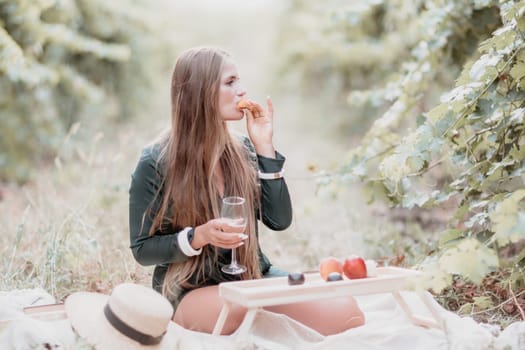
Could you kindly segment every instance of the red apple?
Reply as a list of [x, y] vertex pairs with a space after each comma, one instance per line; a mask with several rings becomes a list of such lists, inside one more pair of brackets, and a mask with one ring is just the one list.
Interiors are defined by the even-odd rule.
[[366, 265], [364, 259], [358, 256], [350, 256], [344, 260], [343, 271], [346, 277], [350, 279], [354, 279], [365, 278], [367, 277], [367, 270]]

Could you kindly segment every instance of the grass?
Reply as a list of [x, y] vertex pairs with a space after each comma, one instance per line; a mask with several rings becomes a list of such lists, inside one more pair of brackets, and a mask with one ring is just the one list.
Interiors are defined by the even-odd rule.
[[[3, 199], [0, 203], [0, 223], [6, 232], [0, 239], [0, 254], [8, 258], [5, 264], [0, 264], [1, 290], [42, 286], [59, 300], [75, 290], [93, 290], [107, 292], [116, 283], [130, 280], [145, 282], [147, 273], [136, 266], [128, 248], [129, 242], [127, 226], [127, 189], [130, 173], [140, 148], [129, 147], [133, 134], [122, 132], [115, 140], [99, 140], [99, 135], [90, 142], [88, 155], [82, 151], [82, 144], [73, 142], [67, 146], [75, 150], [69, 158], [58, 161], [46, 168], [39, 169], [34, 181], [21, 187], [13, 185], [3, 187]], [[120, 150], [130, 150], [128, 155]]]

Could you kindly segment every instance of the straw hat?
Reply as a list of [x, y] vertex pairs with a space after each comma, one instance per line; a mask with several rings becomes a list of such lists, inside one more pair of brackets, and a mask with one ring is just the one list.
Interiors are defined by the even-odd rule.
[[110, 296], [98, 293], [84, 292], [72, 293], [65, 301], [65, 308], [72, 325], [79, 335], [84, 338], [98, 349], [147, 349], [151, 350], [164, 349], [175, 349], [177, 344], [179, 330], [171, 320], [173, 313], [173, 307], [167, 299], [154, 290], [137, 284], [123, 283], [115, 287]]

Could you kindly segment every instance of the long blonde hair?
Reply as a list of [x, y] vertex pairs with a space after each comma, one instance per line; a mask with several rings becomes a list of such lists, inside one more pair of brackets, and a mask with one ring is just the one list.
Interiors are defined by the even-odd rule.
[[[176, 62], [171, 81], [172, 127], [161, 140], [160, 161], [164, 171], [164, 179], [161, 189], [163, 193], [159, 209], [154, 218], [150, 234], [169, 225], [172, 230], [179, 230], [187, 226], [196, 227], [218, 217], [220, 209], [219, 201], [220, 195], [214, 180], [214, 169], [220, 164], [225, 182], [224, 195], [243, 196], [248, 204], [250, 215], [246, 231], [249, 237], [243, 246], [237, 249], [239, 262], [249, 267], [242, 277], [248, 279], [261, 277], [255, 225], [255, 205], [258, 201], [257, 182], [255, 167], [249, 161], [241, 142], [228, 131], [226, 124], [219, 113], [218, 102], [220, 83], [224, 63], [230, 56], [220, 49], [202, 47], [188, 50], [182, 53]], [[190, 258], [186, 262], [170, 264], [163, 285], [163, 292], [170, 300], [175, 301], [181, 288], [196, 288], [205, 281], [206, 264], [212, 259], [214, 266], [207, 267], [217, 269], [217, 248], [207, 244], [200, 255]], [[189, 282], [190, 276], [198, 275], [195, 285]]]

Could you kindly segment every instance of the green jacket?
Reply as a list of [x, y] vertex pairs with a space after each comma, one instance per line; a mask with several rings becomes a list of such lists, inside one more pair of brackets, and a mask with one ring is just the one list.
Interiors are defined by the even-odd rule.
[[[153, 288], [160, 291], [169, 264], [182, 262], [192, 258], [185, 255], [178, 245], [177, 235], [184, 227], [164, 228], [156, 232], [152, 236], [148, 235], [152, 222], [153, 215], [146, 215], [143, 223], [143, 217], [151, 203], [152, 213], [158, 209], [163, 193], [161, 188], [157, 196], [157, 192], [163, 179], [163, 170], [158, 162], [160, 148], [156, 145], [145, 148], [131, 177], [131, 184], [129, 192], [129, 211], [130, 247], [137, 262], [144, 266], [156, 265], [153, 276]], [[262, 222], [272, 230], [284, 230], [290, 225], [292, 218], [292, 209], [288, 189], [284, 178], [268, 180], [261, 179], [261, 206]], [[206, 281], [204, 285], [214, 285], [224, 281], [238, 279], [239, 277], [225, 274], [221, 272], [221, 266], [230, 262], [231, 256], [231, 250], [218, 248], [218, 265], [214, 265], [212, 261], [206, 264]], [[274, 173], [282, 170], [285, 159], [280, 153], [276, 152], [276, 158], [272, 159], [257, 155], [249, 140], [245, 139], [244, 145], [249, 155], [262, 173]], [[271, 263], [259, 247], [259, 256], [261, 273], [265, 273], [270, 269]], [[196, 281], [196, 276], [190, 278], [190, 282]], [[257, 212], [257, 218], [261, 220], [259, 212]], [[183, 293], [188, 291], [183, 289]]]

